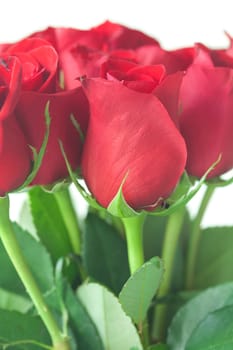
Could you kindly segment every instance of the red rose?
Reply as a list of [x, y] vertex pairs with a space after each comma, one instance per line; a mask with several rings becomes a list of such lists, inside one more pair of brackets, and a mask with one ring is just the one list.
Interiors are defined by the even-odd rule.
[[124, 86], [117, 81], [107, 81], [103, 79], [86, 79], [83, 83], [90, 105], [90, 121], [85, 142], [82, 161], [82, 172], [88, 187], [100, 204], [107, 207], [115, 196], [122, 182], [126, 178], [123, 188], [123, 194], [128, 204], [135, 209], [151, 209], [157, 205], [173, 191], [184, 169], [186, 158], [186, 149], [184, 141], [161, 102], [154, 95], [134, 91]]
[[42, 164], [32, 184], [50, 184], [58, 180], [66, 178], [68, 174], [66, 165], [60, 149], [59, 140], [62, 141], [67, 157], [73, 169], [76, 170], [80, 164], [82, 145], [81, 138], [70, 118], [72, 114], [78, 122], [82, 130], [85, 132], [87, 120], [87, 112], [88, 108], [86, 99], [81, 89], [77, 88], [69, 91], [58, 92], [49, 94], [45, 94], [34, 92], [28, 92], [22, 93], [21, 97], [16, 109], [17, 117], [27, 139], [29, 144], [35, 147], [39, 152], [45, 133], [45, 121], [44, 114], [46, 103], [50, 101], [49, 109], [51, 120], [51, 124], [49, 138]]
[[[233, 147], [232, 137], [233, 127], [232, 115], [233, 111], [232, 98], [232, 72], [233, 66], [232, 39], [230, 49], [212, 50], [200, 44], [192, 48], [184, 48], [176, 50], [167, 51], [156, 45], [150, 45], [141, 47], [137, 49], [137, 59], [147, 65], [156, 64], [164, 64], [167, 73], [172, 73], [184, 70], [185, 74], [180, 91], [180, 115], [173, 117], [174, 113], [170, 113], [181, 132], [186, 142], [187, 146], [188, 155], [186, 168], [189, 174], [199, 177], [201, 177], [214, 162], [222, 155], [221, 161], [209, 175], [209, 178], [220, 175], [233, 167], [233, 155], [232, 151]], [[167, 96], [165, 102], [161, 99], [165, 105], [171, 101]], [[167, 91], [172, 91], [172, 89], [164, 89]]]
[[180, 97], [181, 101], [180, 130], [186, 141], [188, 153], [187, 166], [187, 171], [192, 175], [199, 177], [203, 175], [206, 171], [218, 158], [220, 154], [222, 155], [220, 163], [216, 167], [209, 175], [209, 178], [218, 176], [229, 170], [233, 167], [233, 72], [233, 68], [223, 67], [215, 67], [207, 51], [199, 48], [198, 55], [187, 71], [182, 84]]
[[51, 125], [48, 143], [42, 164], [37, 175], [33, 181], [33, 184], [49, 184], [64, 178], [68, 175], [66, 164], [62, 156], [59, 144], [59, 140], [61, 140], [73, 169], [78, 168], [80, 161], [80, 155], [82, 146], [78, 132], [71, 121], [70, 117], [72, 114], [79, 124], [82, 130], [86, 129], [88, 108], [86, 99], [82, 91], [81, 87], [67, 91], [62, 91], [57, 83], [58, 63], [58, 56], [54, 48], [47, 41], [37, 38], [23, 40], [9, 47], [5, 54], [16, 55], [21, 62], [23, 71], [22, 82], [22, 90], [16, 108], [15, 113], [19, 124], [27, 140], [27, 143], [35, 148], [39, 152], [45, 133], [45, 115], [44, 117], [46, 103], [50, 100], [50, 106], [49, 110], [51, 118]]
[[58, 56], [55, 50], [49, 43], [44, 40], [40, 39], [25, 39], [15, 44], [10, 46], [5, 52], [9, 55], [13, 55], [18, 57], [21, 63], [23, 71], [22, 80], [22, 89], [30, 91], [51, 92], [56, 89], [57, 78], [58, 60]]
[[77, 87], [78, 83], [77, 78], [83, 75], [86, 75], [90, 77], [99, 76], [99, 69], [105, 58], [109, 54], [117, 50], [134, 50], [143, 45], [147, 45], [151, 44], [158, 45], [158, 42], [152, 38], [139, 31], [128, 28], [124, 26], [107, 21], [100, 25], [89, 30], [80, 30], [69, 28], [48, 28], [47, 30], [35, 33], [31, 36], [47, 39], [55, 48], [59, 55], [60, 67], [64, 73], [65, 86], [68, 88], [72, 88]]
[[119, 80], [124, 85], [134, 90], [147, 93], [151, 93], [158, 97], [166, 108], [176, 125], [178, 124], [178, 103], [180, 86], [183, 78], [183, 73], [179, 72], [169, 75], [166, 74], [165, 67], [162, 65], [151, 65], [147, 66], [138, 64], [129, 59], [125, 59], [126, 56], [121, 57], [117, 57], [115, 52], [114, 56], [110, 58], [101, 65], [101, 77], [102, 77], [108, 80]]
[[23, 184], [30, 171], [30, 165], [31, 152], [23, 133], [15, 117], [14, 110], [16, 104], [19, 98], [21, 83], [22, 72], [20, 63], [17, 58], [2, 56], [0, 58], [0, 165], [0, 196], [2, 196]]
[[135, 53], [138, 61], [145, 65], [153, 65], [162, 64], [165, 66], [167, 74], [171, 74], [178, 71], [182, 71], [186, 70], [191, 63], [192, 63], [195, 56], [195, 48], [193, 47], [184, 48], [173, 50], [165, 50], [158, 45], [147, 45], [138, 48]]

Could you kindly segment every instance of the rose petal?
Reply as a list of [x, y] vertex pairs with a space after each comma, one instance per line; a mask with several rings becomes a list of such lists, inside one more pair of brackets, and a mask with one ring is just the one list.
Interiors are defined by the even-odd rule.
[[187, 169], [190, 174], [199, 177], [203, 175], [206, 171], [218, 158], [221, 153], [222, 155], [221, 161], [210, 174], [208, 178], [220, 175], [233, 167], [233, 117], [233, 70], [228, 68], [207, 68], [197, 64], [193, 64], [188, 70], [181, 87], [181, 96], [182, 112], [180, 118], [180, 129], [186, 141], [188, 152]]
[[116, 194], [123, 180], [127, 176], [123, 189], [123, 193], [128, 204], [136, 209], [152, 206], [161, 198], [166, 198], [172, 191], [176, 185], [184, 169], [186, 158], [186, 148], [183, 139], [171, 120], [166, 110], [159, 100], [154, 95], [141, 93], [129, 89], [117, 82], [112, 82], [101, 79], [90, 79], [82, 81], [90, 104], [91, 116], [83, 152], [82, 169], [84, 178], [89, 188], [101, 205], [107, 207]]

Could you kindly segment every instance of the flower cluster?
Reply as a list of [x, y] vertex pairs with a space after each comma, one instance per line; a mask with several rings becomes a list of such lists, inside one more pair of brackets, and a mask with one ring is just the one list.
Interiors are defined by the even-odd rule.
[[[36, 33], [16, 43], [0, 45], [0, 160], [1, 164], [0, 183], [0, 196], [14, 190], [21, 185], [30, 174], [34, 160], [31, 148], [40, 150], [45, 132], [45, 108], [48, 101], [51, 124], [48, 142], [41, 166], [31, 184], [47, 185], [68, 177], [67, 167], [60, 149], [59, 141], [61, 141], [70, 164], [74, 171], [80, 167], [82, 175], [90, 191], [100, 204], [105, 207], [109, 205], [121, 186], [126, 202], [136, 210], [144, 209], [151, 210], [157, 206], [173, 192], [185, 170], [192, 176], [201, 177], [221, 154], [221, 160], [210, 174], [208, 178], [219, 176], [233, 167], [233, 56], [232, 41], [230, 37], [230, 48], [214, 50], [200, 44], [191, 47], [167, 51], [156, 40], [138, 31], [110, 22], [106, 22], [89, 30], [83, 30], [64, 28], [50, 28]], [[84, 141], [75, 125], [77, 123], [84, 137]]]

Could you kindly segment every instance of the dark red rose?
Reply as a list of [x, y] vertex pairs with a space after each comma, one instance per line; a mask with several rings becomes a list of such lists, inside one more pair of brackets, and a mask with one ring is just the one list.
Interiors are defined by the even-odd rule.
[[82, 161], [82, 172], [88, 187], [100, 204], [107, 207], [115, 196], [124, 179], [123, 194], [128, 204], [135, 209], [150, 209], [155, 207], [173, 191], [184, 169], [186, 158], [186, 149], [184, 141], [171, 119], [167, 111], [157, 97], [150, 94], [138, 92], [128, 88], [117, 81], [109, 81], [97, 78], [84, 80], [83, 84], [90, 104], [90, 121], [85, 142]]
[[20, 95], [22, 71], [20, 63], [18, 59], [13, 57], [1, 56], [0, 59], [0, 165], [0, 196], [4, 195], [8, 192], [12, 191], [23, 184], [30, 172], [31, 161], [31, 153], [24, 135], [15, 117], [14, 110]]
[[181, 88], [180, 100], [181, 100], [180, 130], [186, 141], [188, 153], [187, 166], [187, 170], [190, 174], [198, 177], [202, 176], [211, 165], [222, 155], [221, 161], [209, 175], [209, 178], [220, 175], [229, 170], [233, 167], [233, 72], [233, 68], [223, 67], [216, 67], [207, 51], [200, 48], [196, 58], [187, 70]]
[[61, 140], [72, 167], [75, 169], [79, 166], [81, 149], [82, 148], [80, 136], [71, 121], [70, 116], [72, 115], [80, 125], [81, 128], [84, 132], [87, 125], [88, 109], [86, 98], [82, 91], [81, 87], [72, 90], [62, 91], [57, 82], [58, 64], [58, 55], [54, 48], [45, 40], [38, 38], [30, 38], [19, 42], [11, 46], [5, 53], [17, 56], [21, 63], [23, 72], [22, 77], [22, 90], [14, 113], [27, 140], [28, 145], [33, 146], [38, 151], [40, 150], [45, 133], [45, 111], [46, 103], [50, 100], [50, 106], [49, 110], [51, 118], [51, 125], [48, 143], [42, 164], [37, 175], [33, 181], [33, 184], [49, 184], [64, 178], [68, 175], [66, 164], [62, 156], [59, 144], [59, 140]]

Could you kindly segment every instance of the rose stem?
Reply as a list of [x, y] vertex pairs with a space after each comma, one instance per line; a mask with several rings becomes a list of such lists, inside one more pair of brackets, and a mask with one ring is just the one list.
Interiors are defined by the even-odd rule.
[[54, 349], [59, 350], [70, 350], [70, 347], [68, 341], [60, 331], [56, 322], [43, 297], [22, 253], [19, 245], [15, 236], [12, 224], [9, 217], [9, 197], [0, 198], [0, 236], [7, 253], [17, 272], [23, 283], [35, 306], [47, 329], [51, 337]]
[[143, 230], [143, 226], [145, 217], [144, 215], [140, 215], [136, 216], [127, 218], [122, 218], [122, 220], [124, 225], [127, 244], [128, 256], [128, 258], [130, 270], [131, 275], [140, 267], [143, 265], [144, 261], [143, 242], [143, 238], [142, 234]]
[[[144, 214], [128, 218], [122, 218], [123, 225], [124, 225], [127, 244], [128, 256], [130, 271], [131, 275], [139, 268], [143, 265], [144, 261], [143, 240], [143, 226], [145, 218]], [[138, 325], [138, 327], [143, 345], [146, 349], [148, 347], [149, 343], [148, 324], [146, 319], [145, 321]]]
[[[165, 297], [169, 293], [171, 285], [174, 262], [177, 246], [183, 224], [185, 212], [185, 207], [177, 210], [168, 217], [167, 226], [166, 224], [165, 234], [162, 252], [162, 259], [164, 263], [165, 271], [161, 286], [160, 287], [157, 296], [159, 298]], [[167, 309], [167, 304], [158, 304], [155, 309], [154, 322], [152, 333], [153, 338], [163, 340], [165, 333], [165, 329]]]
[[188, 289], [192, 289], [193, 287], [195, 268], [196, 259], [200, 240], [201, 236], [201, 230], [200, 225], [207, 207], [211, 197], [214, 191], [215, 187], [214, 185], [208, 185], [205, 192], [200, 206], [197, 214], [193, 221], [192, 227], [191, 228], [190, 237], [188, 245], [187, 261], [186, 278], [186, 288]]
[[81, 250], [81, 234], [77, 219], [77, 216], [75, 212], [68, 188], [58, 190], [54, 192], [55, 197], [58, 205], [65, 224], [68, 232], [70, 241], [73, 249], [73, 253], [80, 254]]

